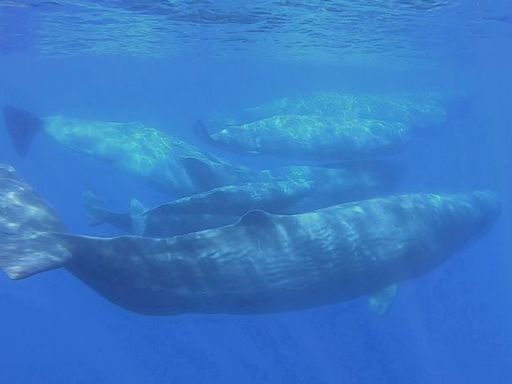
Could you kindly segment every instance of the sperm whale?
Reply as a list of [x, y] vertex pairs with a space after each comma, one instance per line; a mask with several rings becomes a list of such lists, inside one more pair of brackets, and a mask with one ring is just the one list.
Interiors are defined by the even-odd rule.
[[73, 150], [102, 160], [121, 171], [139, 178], [166, 193], [177, 196], [182, 196], [208, 190], [219, 186], [248, 181], [255, 176], [248, 168], [221, 160], [180, 139], [155, 128], [147, 126], [139, 122], [116, 122], [87, 120], [58, 115], [40, 118], [24, 110], [7, 105], [4, 109], [4, 118], [8, 132], [12, 139], [17, 153], [23, 157], [27, 154], [33, 137], [39, 132], [44, 132], [61, 144]]
[[107, 210], [98, 196], [91, 191], [87, 191], [84, 196], [90, 224], [95, 225], [106, 223], [128, 232], [146, 236], [172, 236], [217, 227], [235, 222], [241, 216], [249, 211], [257, 209], [273, 213], [298, 213], [339, 203], [357, 200], [387, 192], [394, 188], [401, 177], [402, 167], [395, 163], [379, 161], [366, 161], [341, 164], [334, 168], [311, 166], [286, 166], [270, 171], [261, 171], [266, 174], [263, 181], [255, 181], [241, 184], [218, 187], [208, 191], [187, 196], [147, 209], [135, 199], [131, 199], [129, 212], [123, 213]]
[[67, 234], [52, 208], [28, 185], [12, 172], [1, 173], [0, 182], [0, 266], [12, 279], [18, 279], [51, 269], [63, 267], [107, 299], [129, 310], [148, 315], [174, 315], [188, 313], [215, 313], [248, 314], [296, 310], [334, 303], [380, 292], [402, 281], [423, 275], [439, 265], [485, 232], [500, 212], [495, 194], [487, 191], [455, 194], [414, 194], [394, 196], [338, 205], [299, 215], [276, 215], [258, 211], [249, 212], [234, 224], [189, 234], [160, 239], [131, 236], [112, 238], [99, 238]]

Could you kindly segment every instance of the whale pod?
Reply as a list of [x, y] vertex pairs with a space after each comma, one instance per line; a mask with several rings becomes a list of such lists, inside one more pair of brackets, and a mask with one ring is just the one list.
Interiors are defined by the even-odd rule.
[[339, 205], [299, 215], [275, 215], [260, 211], [249, 212], [233, 225], [162, 239], [128, 236], [112, 238], [98, 238], [65, 234], [53, 211], [30, 187], [17, 179], [1, 178], [0, 266], [11, 278], [18, 279], [53, 268], [64, 267], [109, 300], [129, 310], [152, 315], [172, 315], [186, 313], [221, 313], [244, 314], [294, 310], [333, 303], [379, 292], [397, 292], [386, 287], [419, 276], [433, 269], [482, 234], [496, 218], [500, 209], [495, 195], [487, 191], [455, 194], [414, 194], [386, 197]]

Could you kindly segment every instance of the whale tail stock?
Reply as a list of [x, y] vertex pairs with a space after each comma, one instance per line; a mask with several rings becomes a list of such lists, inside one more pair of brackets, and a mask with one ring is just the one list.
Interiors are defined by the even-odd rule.
[[13, 168], [7, 165], [0, 164], [0, 269], [4, 270], [11, 279], [21, 279], [43, 271], [61, 267], [71, 258], [71, 254], [62, 235], [66, 230], [53, 210], [31, 187], [20, 179]]
[[14, 147], [18, 155], [22, 157], [25, 157], [30, 147], [31, 142], [33, 138], [43, 127], [43, 121], [38, 117], [25, 110], [9, 105], [4, 107], [3, 111], [5, 124], [9, 135], [13, 141]]

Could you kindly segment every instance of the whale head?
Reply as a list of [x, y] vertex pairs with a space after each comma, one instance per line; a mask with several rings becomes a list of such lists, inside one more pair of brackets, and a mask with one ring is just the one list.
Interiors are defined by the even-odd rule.
[[419, 221], [420, 225], [413, 230], [424, 239], [417, 244], [422, 244], [410, 255], [410, 266], [416, 275], [422, 274], [443, 262], [454, 254], [466, 248], [485, 233], [499, 216], [501, 209], [497, 196], [491, 191], [476, 191], [470, 193], [447, 195], [429, 195], [423, 207], [420, 206], [421, 215], [425, 215], [428, 219]]

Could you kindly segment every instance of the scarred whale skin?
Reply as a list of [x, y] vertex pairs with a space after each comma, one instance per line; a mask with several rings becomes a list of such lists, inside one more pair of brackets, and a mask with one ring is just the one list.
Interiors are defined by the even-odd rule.
[[[149, 315], [173, 315], [187, 313], [219, 313], [248, 314], [295, 310], [334, 303], [377, 292], [394, 283], [422, 275], [437, 266], [483, 233], [495, 219], [499, 211], [496, 196], [488, 191], [458, 194], [413, 194], [374, 199], [335, 206], [300, 215], [273, 215], [260, 211], [250, 212], [233, 225], [162, 239], [137, 237], [97, 238], [48, 232], [52, 227], [44, 224], [38, 217], [50, 214], [41, 199], [30, 195], [30, 187], [26, 186], [24, 194], [6, 193], [13, 184], [0, 180], [3, 185], [0, 253], [0, 265], [12, 279], [22, 278], [53, 268], [64, 267], [109, 300], [129, 310]], [[15, 232], [18, 221], [32, 223]], [[5, 210], [12, 203], [17, 209]], [[26, 204], [17, 204], [23, 196]]]

